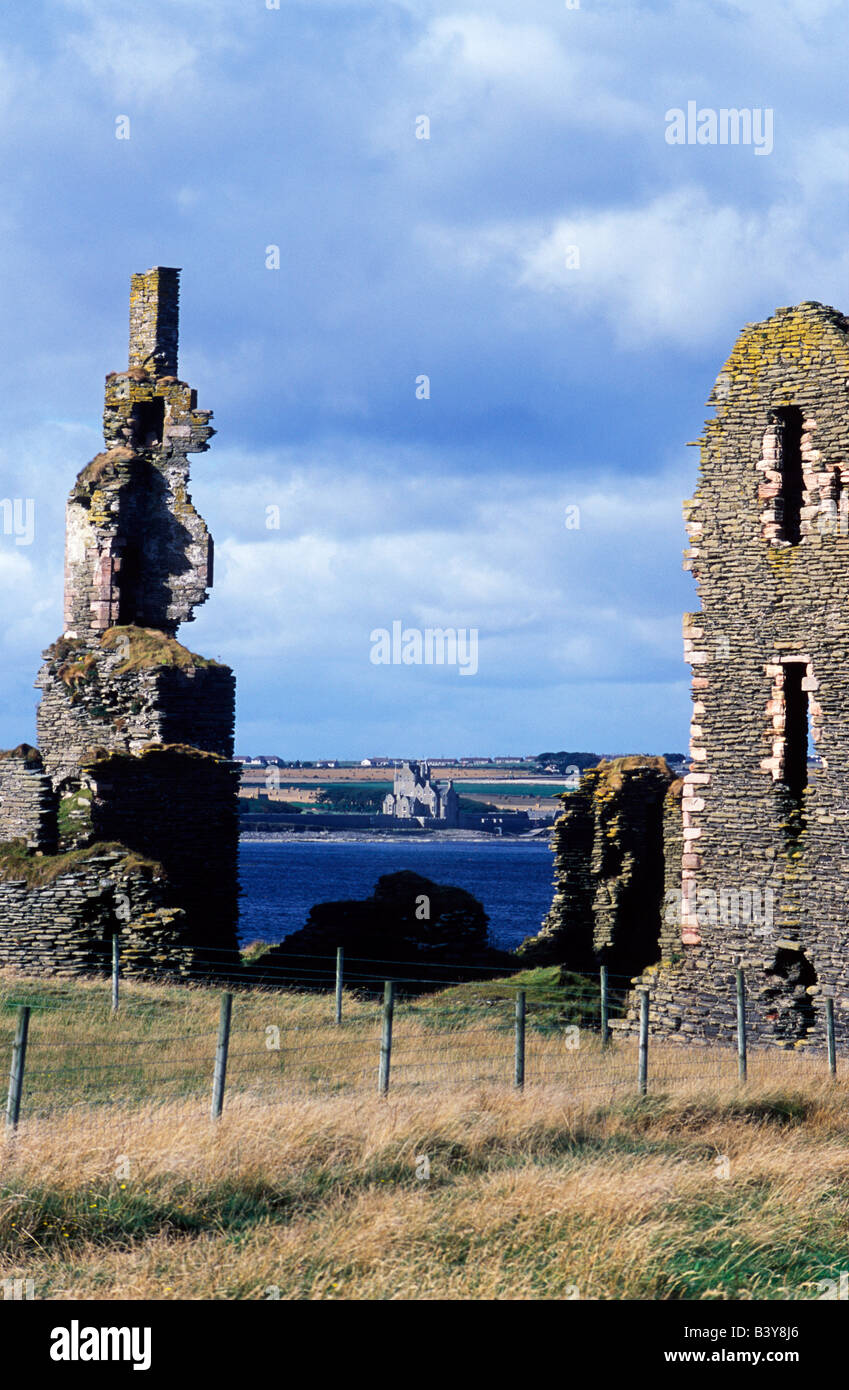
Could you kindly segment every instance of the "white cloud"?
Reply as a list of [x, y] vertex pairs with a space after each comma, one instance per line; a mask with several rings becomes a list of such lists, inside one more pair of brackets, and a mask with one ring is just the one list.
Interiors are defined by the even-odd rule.
[[[846, 251], [840, 261], [811, 247], [806, 237], [806, 213], [798, 203], [778, 202], [759, 212], [712, 200], [702, 188], [688, 186], [636, 206], [586, 211], [547, 227], [537, 222], [499, 224], [470, 237], [468, 230], [433, 232], [471, 274], [511, 271], [515, 286], [534, 293], [561, 296], [565, 311], [578, 318], [603, 313], [620, 343], [633, 348], [656, 340], [692, 345], [707, 342], [746, 304], [760, 301], [786, 303], [795, 298], [817, 298], [823, 290], [837, 294], [843, 270], [849, 263]], [[579, 267], [574, 267], [574, 247], [578, 248]]]
[[537, 111], [548, 121], [560, 119], [601, 129], [633, 129], [646, 121], [642, 105], [622, 94], [622, 56], [605, 55], [603, 45], [595, 47], [568, 25], [553, 24], [550, 8], [537, 23], [498, 20], [487, 6], [480, 14], [468, 9], [434, 18], [407, 58], [410, 67], [426, 74], [429, 97], [440, 114], [477, 110], [479, 123], [504, 114], [505, 104], [515, 112]]
[[199, 75], [198, 69], [209, 53], [238, 45], [238, 14], [220, 0], [172, 0], [168, 11], [125, 3], [105, 9], [100, 0], [63, 0], [66, 9], [82, 23], [67, 36], [67, 48], [99, 83], [103, 84], [117, 100], [185, 101], [188, 86], [194, 87]]
[[[680, 611], [686, 580], [677, 594], [672, 583], [659, 600], [648, 600], [639, 582], [640, 569], [665, 550], [673, 573], [677, 570], [683, 538], [679, 498], [687, 482], [677, 467], [652, 480], [595, 475], [591, 482], [545, 476], [530, 478], [451, 479], [447, 484], [449, 525], [440, 525], [435, 515], [419, 525], [411, 501], [427, 475], [399, 477], [395, 505], [381, 510], [366, 482], [347, 492], [348, 515], [322, 505], [348, 485], [326, 466], [301, 478], [292, 494], [298, 519], [283, 512], [280, 532], [231, 537], [220, 544], [214, 605], [200, 617], [193, 642], [222, 648], [237, 669], [254, 659], [279, 665], [282, 679], [290, 661], [311, 672], [319, 684], [332, 667], [343, 688], [355, 688], [368, 681], [369, 632], [399, 619], [410, 626], [476, 626], [481, 640], [481, 679], [484, 683], [549, 686], [564, 681], [619, 680], [638, 669], [647, 674], [680, 659]], [[566, 506], [580, 506], [580, 529], [565, 528]], [[259, 517], [262, 485], [246, 512]], [[445, 672], [418, 673], [427, 682]]]
[[804, 192], [806, 201], [816, 199], [833, 191], [845, 201], [846, 188], [849, 183], [849, 125], [828, 127], [812, 132], [809, 138], [799, 139], [793, 148], [793, 176]]
[[[48, 637], [50, 619], [58, 604], [58, 594], [45, 584], [45, 575], [28, 549], [16, 548], [13, 536], [0, 535], [0, 593], [9, 596], [14, 595], [14, 602], [4, 604], [3, 619], [0, 623], [0, 647], [17, 661], [23, 660], [31, 652], [37, 662], [40, 640], [42, 644], [59, 633], [51, 633]], [[61, 575], [54, 570], [49, 575], [50, 580], [61, 582]]]

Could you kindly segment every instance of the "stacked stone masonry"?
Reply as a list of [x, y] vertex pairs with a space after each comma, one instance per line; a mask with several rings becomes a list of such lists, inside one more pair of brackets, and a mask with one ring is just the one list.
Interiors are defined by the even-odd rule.
[[232, 758], [235, 710], [235, 680], [229, 668], [196, 656], [174, 640], [152, 630], [125, 627], [110, 629], [95, 641], [61, 640], [49, 649], [37, 683], [43, 692], [37, 715], [38, 737], [45, 766], [58, 790], [76, 777], [82, 761], [95, 747], [113, 753], [137, 753], [150, 744], [186, 744], [226, 758]]
[[555, 893], [552, 906], [539, 934], [523, 943], [521, 954], [539, 964], [559, 963], [574, 971], [590, 971], [603, 961], [616, 976], [629, 974], [660, 958], [665, 919], [663, 911], [666, 874], [680, 874], [680, 788], [663, 758], [633, 756], [606, 761], [583, 773], [578, 789], [563, 796], [565, 810], [555, 823], [552, 842], [555, 856]]
[[57, 832], [57, 812], [56, 797], [49, 777], [45, 774], [40, 753], [29, 745], [24, 744], [14, 750], [0, 753], [0, 804], [4, 839], [19, 840], [28, 848], [37, 851], [49, 851], [56, 848]]
[[699, 485], [685, 512], [691, 544], [684, 561], [697, 580], [702, 610], [684, 617], [685, 656], [692, 666], [691, 769], [683, 784], [679, 943], [640, 981], [651, 988], [651, 1027], [664, 1037], [699, 1042], [732, 1039], [736, 1025], [735, 968], [746, 971], [748, 1027], [755, 1041], [786, 1046], [824, 1045], [824, 998], [833, 997], [838, 1037], [849, 1042], [849, 730], [845, 715], [849, 693], [849, 320], [832, 308], [808, 301], [744, 328], [710, 396], [716, 414], [703, 431]]
[[55, 874], [40, 882], [36, 873], [31, 880], [6, 865], [0, 888], [0, 965], [34, 973], [75, 974], [97, 970], [111, 956], [111, 941], [118, 925], [123, 973], [142, 974], [161, 971], [189, 978], [209, 963], [206, 952], [196, 952], [186, 941], [183, 910], [168, 904], [169, 892], [160, 865], [142, 862], [116, 845], [99, 845], [71, 864], [61, 857], [42, 866]]
[[[542, 932], [523, 947], [530, 958], [556, 960], [578, 969], [595, 969], [601, 959], [641, 957], [633, 984], [650, 989], [650, 1027], [665, 1039], [702, 1045], [735, 1040], [737, 968], [746, 974], [748, 1032], [755, 1043], [792, 1047], [825, 1045], [825, 998], [833, 998], [837, 1038], [849, 1045], [849, 728], [843, 714], [849, 701], [849, 320], [832, 308], [808, 301], [744, 328], [708, 401], [716, 410], [702, 437], [700, 478], [694, 499], [684, 505], [690, 544], [684, 558], [698, 585], [701, 609], [684, 618], [684, 650], [692, 671], [691, 770], [664, 792], [661, 827], [654, 797], [628, 802], [625, 776], [614, 786], [605, 764], [585, 776], [555, 825], [555, 898]], [[626, 907], [633, 884], [639, 884], [645, 921]], [[636, 991], [621, 1029], [636, 1027]]]
[[[66, 511], [65, 632], [47, 651], [36, 683], [42, 695], [37, 718], [39, 749], [20, 748], [0, 757], [0, 962], [27, 968], [85, 969], [108, 953], [115, 930], [126, 947], [128, 968], [148, 969], [152, 959], [178, 968], [203, 946], [217, 950], [221, 962], [235, 955], [237, 918], [238, 768], [232, 761], [236, 682], [230, 668], [191, 653], [175, 639], [178, 628], [206, 598], [212, 582], [212, 540], [188, 493], [188, 454], [208, 449], [211, 412], [197, 409], [196, 393], [177, 377], [179, 271], [162, 266], [131, 278], [129, 370], [106, 377], [103, 451], [82, 470], [71, 492]], [[122, 880], [122, 914], [113, 912], [116, 880]]]

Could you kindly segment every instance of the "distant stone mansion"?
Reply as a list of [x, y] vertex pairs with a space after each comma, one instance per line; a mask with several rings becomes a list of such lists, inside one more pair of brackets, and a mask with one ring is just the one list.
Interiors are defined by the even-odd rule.
[[417, 819], [423, 826], [430, 821], [438, 821], [443, 827], [450, 828], [459, 826], [459, 799], [452, 780], [435, 781], [431, 778], [427, 762], [404, 762], [395, 772], [393, 792], [384, 797], [382, 806], [383, 814], [399, 819]]

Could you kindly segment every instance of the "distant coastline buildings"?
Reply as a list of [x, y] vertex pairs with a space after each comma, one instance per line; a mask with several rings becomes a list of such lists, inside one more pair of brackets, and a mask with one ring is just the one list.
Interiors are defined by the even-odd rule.
[[[410, 760], [397, 757], [375, 756], [358, 759], [330, 758], [315, 760], [291, 760], [278, 755], [257, 755], [237, 754], [234, 760], [246, 767], [276, 766], [290, 768], [324, 768], [345, 769], [360, 768], [365, 769], [378, 768], [385, 769], [396, 768]], [[432, 757], [422, 760], [430, 768], [496, 768], [524, 770], [535, 772], [542, 770], [539, 755], [492, 755], [488, 756]], [[618, 756], [614, 754], [591, 755], [590, 766], [601, 758]]]

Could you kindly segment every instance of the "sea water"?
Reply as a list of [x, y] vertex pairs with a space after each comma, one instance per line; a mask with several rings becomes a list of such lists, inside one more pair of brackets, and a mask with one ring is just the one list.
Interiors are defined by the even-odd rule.
[[316, 903], [369, 897], [379, 876], [409, 869], [438, 883], [466, 889], [482, 903], [490, 919], [489, 930], [491, 943], [504, 949], [514, 949], [525, 937], [536, 933], [552, 902], [552, 853], [546, 840], [518, 841], [507, 840], [361, 839], [330, 838], [308, 842], [295, 835], [273, 840], [242, 840], [240, 847], [240, 940], [243, 944], [253, 940], [278, 941], [305, 925], [310, 907]]

